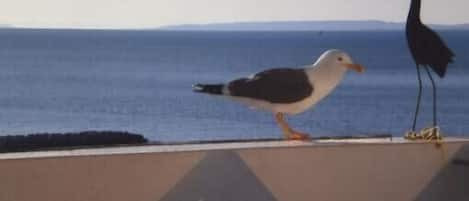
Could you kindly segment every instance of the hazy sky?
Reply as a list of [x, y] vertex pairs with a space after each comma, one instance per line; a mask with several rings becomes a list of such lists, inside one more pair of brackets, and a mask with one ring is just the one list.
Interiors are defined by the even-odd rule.
[[[405, 21], [408, 10], [410, 0], [0, 0], [0, 24], [8, 24], [26, 27], [56, 27], [103, 28], [154, 28], [162, 25], [196, 23], [230, 22], [237, 21], [266, 21], [289, 20], [356, 20], [373, 19], [396, 22]], [[422, 18], [427, 23], [450, 24], [469, 23], [469, 0], [423, 0]]]

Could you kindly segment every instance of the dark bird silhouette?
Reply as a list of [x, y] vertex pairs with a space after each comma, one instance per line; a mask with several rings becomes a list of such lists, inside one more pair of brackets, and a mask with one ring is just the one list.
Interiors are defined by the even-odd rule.
[[433, 125], [436, 129], [437, 123], [437, 118], [436, 113], [437, 109], [436, 98], [436, 88], [434, 80], [429, 69], [430, 67], [441, 79], [445, 76], [448, 64], [453, 62], [454, 55], [444, 42], [438, 35], [438, 34], [423, 24], [420, 18], [421, 4], [421, 0], [411, 0], [411, 3], [406, 25], [406, 33], [408, 45], [411, 53], [416, 65], [419, 85], [416, 110], [415, 111], [412, 129], [412, 133], [415, 131], [416, 123], [420, 105], [422, 88], [422, 82], [420, 72], [420, 68], [424, 68], [432, 84], [433, 90]]

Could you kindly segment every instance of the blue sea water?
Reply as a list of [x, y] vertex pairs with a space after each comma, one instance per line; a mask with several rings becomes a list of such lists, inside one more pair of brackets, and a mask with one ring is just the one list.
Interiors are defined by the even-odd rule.
[[[350, 53], [355, 60], [368, 68], [365, 74], [348, 73], [343, 83], [327, 98], [313, 109], [297, 116], [289, 118], [290, 123], [299, 130], [308, 132], [315, 136], [334, 135], [383, 134], [401, 135], [410, 128], [416, 99], [417, 85], [415, 68], [406, 45], [403, 31], [374, 32], [185, 32], [151, 31], [43, 30], [15, 29], [2, 29], [0, 35], [0, 135], [45, 132], [66, 132], [88, 130], [115, 130], [141, 133], [152, 140], [171, 141], [267, 138], [280, 137], [281, 133], [275, 124], [271, 114], [252, 110], [242, 105], [223, 98], [193, 93], [190, 86], [195, 83], [218, 83], [273, 67], [296, 66], [312, 63], [323, 51], [333, 48], [342, 49]], [[441, 80], [437, 78], [439, 93], [439, 118], [443, 133], [454, 136], [469, 135], [469, 32], [457, 31], [443, 31], [442, 35], [457, 55], [456, 62], [450, 66], [446, 78]], [[424, 96], [419, 127], [431, 125], [431, 88], [426, 78]]]

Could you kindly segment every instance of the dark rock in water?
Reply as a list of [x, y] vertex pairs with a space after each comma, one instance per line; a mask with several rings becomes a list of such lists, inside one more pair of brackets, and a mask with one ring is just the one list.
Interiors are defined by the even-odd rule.
[[126, 132], [104, 131], [84, 131], [86, 132], [72, 133], [45, 133], [25, 135], [4, 136], [0, 136], [0, 152], [17, 152], [52, 149], [76, 147], [89, 146], [102, 146], [119, 145], [142, 144], [149, 142], [146, 138], [141, 135]]

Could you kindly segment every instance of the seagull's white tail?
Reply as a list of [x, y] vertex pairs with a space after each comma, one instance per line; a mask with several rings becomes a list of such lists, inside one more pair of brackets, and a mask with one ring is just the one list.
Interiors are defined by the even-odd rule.
[[223, 95], [224, 93], [224, 85], [222, 84], [197, 84], [193, 85], [193, 90], [194, 92], [211, 94], [214, 95]]

